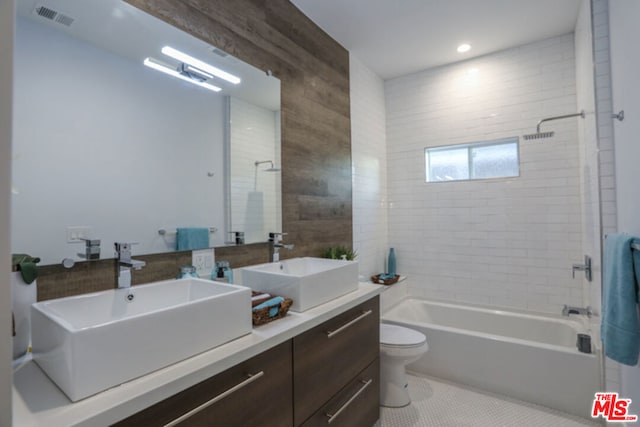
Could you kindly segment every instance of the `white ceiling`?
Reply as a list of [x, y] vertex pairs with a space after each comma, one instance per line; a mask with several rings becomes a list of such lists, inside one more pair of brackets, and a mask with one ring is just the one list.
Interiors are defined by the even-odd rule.
[[[543, 39], [573, 32], [581, 0], [320, 0], [290, 0], [306, 15], [383, 79], [388, 79], [412, 73], [429, 68], [470, 58]], [[462, 54], [456, 52], [457, 45], [467, 42], [473, 47], [469, 52]]]

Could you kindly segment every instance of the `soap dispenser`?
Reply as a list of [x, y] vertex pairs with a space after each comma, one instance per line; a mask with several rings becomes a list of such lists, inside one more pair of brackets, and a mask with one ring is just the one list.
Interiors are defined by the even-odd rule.
[[230, 265], [228, 261], [218, 261], [212, 273], [212, 279], [220, 282], [233, 283], [233, 271], [231, 270]]

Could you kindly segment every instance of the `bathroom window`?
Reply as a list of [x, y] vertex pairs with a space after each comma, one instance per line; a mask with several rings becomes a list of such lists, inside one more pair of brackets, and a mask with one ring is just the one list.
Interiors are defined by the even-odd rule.
[[472, 180], [519, 176], [519, 141], [517, 136], [498, 140], [436, 147], [425, 149], [426, 175], [426, 182], [436, 182], [466, 180]]

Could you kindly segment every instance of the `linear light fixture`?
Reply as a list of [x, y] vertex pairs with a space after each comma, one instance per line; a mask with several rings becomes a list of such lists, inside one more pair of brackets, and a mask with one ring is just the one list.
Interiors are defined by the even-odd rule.
[[241, 82], [240, 78], [225, 71], [190, 56], [169, 46], [164, 46], [161, 50], [162, 53], [190, 66], [194, 67], [205, 72], [234, 84], [237, 84]]
[[146, 58], [143, 63], [146, 66], [169, 75], [191, 83], [210, 90], [216, 92], [221, 91], [221, 88], [202, 81], [195, 80], [178, 72], [178, 71], [167, 66], [151, 58]]
[[201, 70], [197, 68], [187, 64], [184, 68], [189, 72], [198, 74], [199, 75], [208, 79], [212, 79], [214, 76]]

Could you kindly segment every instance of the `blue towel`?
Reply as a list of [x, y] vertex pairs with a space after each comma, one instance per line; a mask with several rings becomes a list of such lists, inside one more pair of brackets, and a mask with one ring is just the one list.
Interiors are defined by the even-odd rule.
[[253, 311], [257, 310], [262, 309], [266, 307], [271, 307], [269, 311], [269, 317], [273, 317], [279, 312], [280, 304], [284, 301], [284, 297], [274, 297], [252, 308]]
[[186, 250], [192, 250], [205, 249], [210, 247], [209, 240], [209, 228], [177, 228], [176, 249], [177, 251]]
[[624, 364], [633, 366], [637, 364], [640, 350], [640, 325], [637, 312], [638, 292], [638, 278], [640, 278], [640, 251], [632, 250], [631, 245], [636, 239], [632, 236], [621, 234], [609, 234], [605, 240], [603, 297], [602, 308], [601, 336], [605, 349], [605, 354], [612, 359]]

